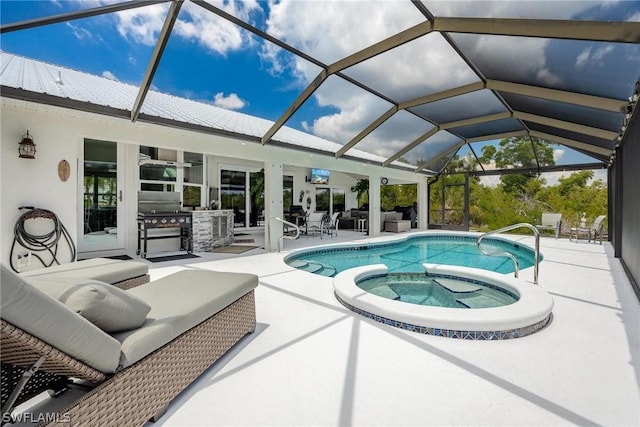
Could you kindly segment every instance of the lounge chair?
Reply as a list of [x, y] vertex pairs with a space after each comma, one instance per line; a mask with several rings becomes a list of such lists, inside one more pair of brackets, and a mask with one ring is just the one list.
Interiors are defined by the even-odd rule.
[[123, 289], [128, 289], [149, 282], [148, 265], [141, 262], [126, 260], [120, 260], [105, 258], [92, 258], [84, 260], [21, 272], [18, 274], [24, 278], [43, 278], [47, 277], [52, 278], [57, 277], [83, 279], [93, 279], [108, 283]]
[[562, 224], [562, 214], [558, 213], [543, 213], [541, 219], [541, 224], [535, 226], [539, 231], [553, 231], [556, 239], [560, 237], [560, 233]]
[[599, 215], [594, 221], [591, 226], [587, 227], [572, 227], [570, 230], [569, 237], [571, 241], [575, 237], [576, 242], [578, 239], [580, 234], [586, 234], [589, 242], [593, 239], [594, 244], [598, 237], [601, 245], [602, 243], [603, 225], [602, 223], [606, 217], [606, 215]]
[[[47, 283], [21, 277], [1, 265], [1, 294], [0, 357], [2, 365], [2, 419], [6, 420], [15, 405], [46, 390], [60, 391], [81, 380], [91, 385], [90, 390], [57, 414], [48, 414], [48, 419], [67, 421], [74, 425], [102, 425], [139, 426], [162, 415], [173, 398], [184, 389], [246, 334], [254, 331], [256, 326], [254, 291], [258, 276], [241, 273], [227, 273], [199, 270], [184, 270], [125, 291], [100, 282], [78, 283], [71, 279], [58, 278]], [[72, 294], [98, 290], [119, 303], [125, 301], [131, 308], [118, 307], [127, 319], [108, 315], [118, 311], [111, 308], [102, 313], [108, 319], [89, 319], [82, 316], [93, 311], [87, 308], [80, 316], [76, 306], [70, 308]], [[123, 327], [122, 322], [141, 321], [142, 325], [133, 329], [107, 332], [109, 322], [116, 322], [117, 329]], [[76, 298], [75, 303], [85, 304], [86, 300]], [[36, 373], [30, 378], [25, 373]]]

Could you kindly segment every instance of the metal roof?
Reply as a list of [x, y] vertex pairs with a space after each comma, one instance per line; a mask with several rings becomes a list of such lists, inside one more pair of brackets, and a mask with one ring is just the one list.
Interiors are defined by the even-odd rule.
[[[615, 7], [586, 2], [540, 2], [501, 2], [496, 3], [424, 1], [398, 2], [344, 2], [344, 13], [356, 13], [367, 8], [412, 8], [400, 24], [383, 26], [383, 39], [363, 44], [367, 37], [358, 37], [367, 27], [354, 28], [343, 53], [322, 49], [321, 42], [301, 39], [287, 41], [207, 1], [170, 1], [124, 2], [3, 25], [0, 33], [26, 31], [41, 26], [162, 3], [169, 3], [163, 27], [158, 36], [146, 73], [138, 87], [3, 52], [1, 66], [2, 95], [142, 120], [231, 135], [266, 144], [277, 144], [396, 167], [440, 173], [450, 159], [463, 149], [477, 156], [478, 142], [523, 135], [541, 138], [582, 153], [596, 164], [606, 165], [623, 134], [637, 98], [640, 72], [640, 3], [619, 1]], [[150, 90], [166, 45], [183, 8], [187, 4], [237, 26], [319, 71], [277, 120], [271, 121]], [[312, 97], [330, 86], [363, 93], [377, 109], [377, 116], [347, 139], [330, 141], [284, 126]], [[372, 151], [368, 140], [377, 133], [382, 135], [390, 125], [402, 143]], [[399, 82], [402, 76], [388, 73], [389, 63], [421, 71], [418, 78]], [[405, 130], [399, 136], [398, 125]]]

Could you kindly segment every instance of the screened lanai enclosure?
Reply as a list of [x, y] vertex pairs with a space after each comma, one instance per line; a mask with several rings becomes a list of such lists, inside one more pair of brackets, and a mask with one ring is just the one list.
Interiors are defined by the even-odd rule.
[[[239, 143], [279, 147], [337, 159], [346, 159], [438, 178], [453, 158], [474, 160], [471, 173], [478, 175], [600, 169], [608, 169], [610, 239], [632, 278], [640, 279], [640, 198], [638, 193], [640, 146], [636, 107], [640, 90], [640, 3], [632, 1], [607, 2], [477, 1], [307, 1], [253, 2], [179, 0], [122, 2], [52, 2], [32, 8], [24, 2], [2, 2], [2, 59], [0, 72], [2, 97], [117, 117], [142, 124], [150, 123], [236, 138]], [[516, 137], [528, 140], [534, 163], [502, 165], [479, 160], [503, 139]], [[78, 72], [114, 77], [108, 83], [86, 80], [74, 71], [59, 72], [43, 63], [53, 63]], [[58, 59], [47, 48], [48, 43], [61, 44], [76, 52], [75, 58]], [[552, 163], [538, 156], [537, 143], [540, 139], [551, 144], [556, 155]], [[60, 28], [59, 39], [51, 40], [42, 37], [46, 28]], [[222, 85], [236, 74], [243, 81], [230, 90]], [[131, 42], [127, 51], [116, 49], [122, 38]], [[239, 66], [237, 55], [240, 51], [252, 51]], [[118, 78], [103, 71], [118, 68], [123, 70]], [[204, 77], [206, 90], [198, 92], [196, 82]], [[81, 51], [90, 52], [94, 62], [82, 59]], [[213, 104], [226, 108], [212, 113]]]

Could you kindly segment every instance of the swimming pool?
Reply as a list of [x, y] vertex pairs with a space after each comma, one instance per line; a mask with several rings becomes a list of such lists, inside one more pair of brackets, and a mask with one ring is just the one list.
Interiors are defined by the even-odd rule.
[[[428, 234], [415, 235], [384, 243], [350, 244], [307, 250], [297, 251], [284, 259], [286, 263], [298, 269], [330, 277], [348, 269], [365, 265], [384, 264], [390, 272], [424, 272], [422, 264], [426, 262], [436, 264], [473, 267], [505, 274], [514, 273], [514, 262], [506, 257], [492, 257], [481, 254], [476, 245], [477, 236], [451, 233], [432, 233]], [[496, 237], [483, 239], [482, 247], [489, 251], [508, 251], [517, 258], [521, 269], [534, 266], [534, 251], [530, 247]]]

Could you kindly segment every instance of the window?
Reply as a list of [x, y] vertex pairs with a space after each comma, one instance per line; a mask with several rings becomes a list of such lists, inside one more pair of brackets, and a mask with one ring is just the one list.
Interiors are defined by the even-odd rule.
[[183, 185], [183, 206], [188, 207], [195, 207], [204, 206], [205, 201], [201, 199], [203, 195], [204, 169], [204, 158], [203, 154], [187, 152], [184, 152], [183, 158], [185, 163], [192, 165], [184, 168]]
[[284, 175], [283, 178], [283, 212], [289, 212], [290, 208], [293, 203], [293, 188], [294, 176]]
[[[174, 150], [145, 146], [140, 146], [139, 156], [140, 164], [140, 190], [167, 192], [181, 191], [183, 207], [195, 207], [204, 206], [204, 201], [205, 165], [204, 155], [200, 153], [184, 152], [184, 153]], [[174, 162], [178, 164], [169, 164], [165, 162]]]

